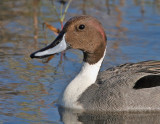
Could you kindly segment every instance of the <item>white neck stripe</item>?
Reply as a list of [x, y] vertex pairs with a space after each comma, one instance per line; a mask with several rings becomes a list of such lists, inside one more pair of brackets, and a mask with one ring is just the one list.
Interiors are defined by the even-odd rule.
[[64, 106], [68, 108], [84, 109], [77, 103], [77, 101], [78, 99], [87, 88], [93, 84], [94, 84], [97, 78], [98, 73], [100, 68], [106, 52], [106, 51], [105, 49], [103, 57], [96, 63], [92, 65], [89, 65], [91, 64], [85, 62], [83, 65], [81, 70], [79, 74], [70, 82], [66, 88], [63, 93], [63, 95], [61, 99], [62, 99], [60, 105], [61, 103], [63, 107]]

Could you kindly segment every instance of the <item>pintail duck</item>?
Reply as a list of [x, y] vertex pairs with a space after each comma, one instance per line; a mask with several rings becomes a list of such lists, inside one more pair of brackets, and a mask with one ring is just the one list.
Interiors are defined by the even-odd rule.
[[84, 56], [83, 61], [83, 65], [81, 70], [77, 76], [68, 84], [60, 97], [59, 104], [66, 108], [78, 109], [82, 110], [105, 111], [127, 111], [134, 110], [132, 111], [153, 110], [160, 110], [160, 61], [147, 61], [136, 63], [129, 63], [108, 69], [105, 71], [99, 73], [100, 68], [106, 52], [106, 46], [107, 40], [105, 32], [100, 22], [96, 18], [85, 15], [74, 17], [67, 21], [63, 29], [55, 40], [49, 45], [42, 49], [35, 52], [30, 55], [31, 58], [43, 58], [63, 51], [71, 48], [81, 50]]

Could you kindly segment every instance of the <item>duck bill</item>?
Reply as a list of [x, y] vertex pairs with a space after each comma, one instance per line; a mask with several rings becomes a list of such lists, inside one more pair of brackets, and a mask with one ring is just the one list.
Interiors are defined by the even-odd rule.
[[55, 40], [50, 44], [44, 48], [41, 49], [35, 52], [30, 55], [31, 58], [44, 58], [52, 55], [63, 51], [67, 49], [67, 44], [65, 40], [65, 35], [62, 31]]

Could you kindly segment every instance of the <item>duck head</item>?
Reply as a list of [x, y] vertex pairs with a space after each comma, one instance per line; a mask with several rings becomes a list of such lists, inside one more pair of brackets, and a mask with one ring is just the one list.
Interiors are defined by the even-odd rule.
[[83, 52], [84, 56], [84, 61], [90, 63], [88, 64], [93, 64], [97, 62], [103, 57], [105, 49], [106, 49], [106, 42], [107, 38], [106, 37], [105, 32], [100, 22], [95, 18], [90, 16], [84, 15], [82, 16], [77, 16], [72, 18], [68, 21], [66, 23], [64, 26], [64, 27], [55, 40], [49, 45], [35, 52], [30, 55], [31, 58], [42, 58], [61, 52], [70, 48], [77, 49], [81, 50]]

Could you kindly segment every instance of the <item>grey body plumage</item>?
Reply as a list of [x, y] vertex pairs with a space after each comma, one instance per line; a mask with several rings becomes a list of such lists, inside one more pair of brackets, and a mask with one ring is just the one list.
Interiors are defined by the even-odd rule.
[[108, 69], [107, 70], [102, 72], [98, 75], [96, 83], [91, 85], [80, 97], [78, 101], [82, 104], [84, 108], [88, 110], [101, 111], [127, 111], [131, 110], [135, 111], [144, 110], [160, 110], [160, 61], [144, 61], [146, 62], [135, 63], [137, 64], [131, 63], [130, 63], [122, 65]]

